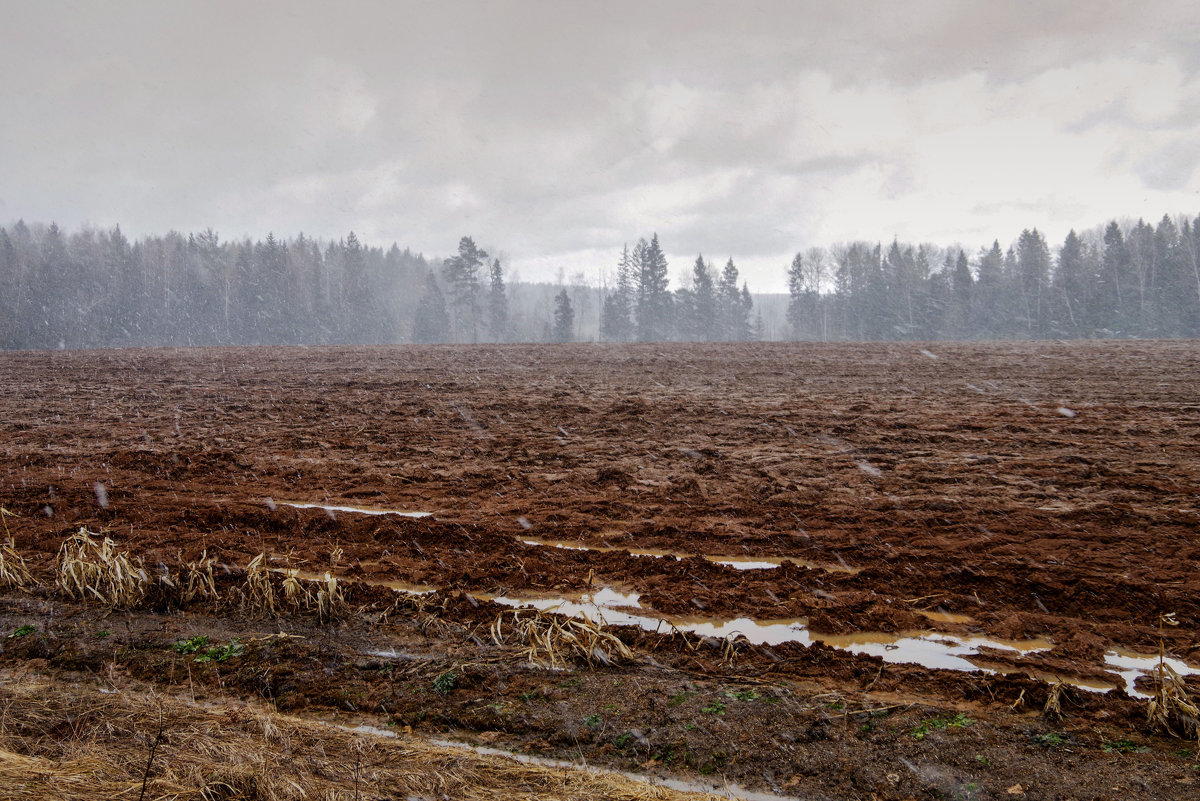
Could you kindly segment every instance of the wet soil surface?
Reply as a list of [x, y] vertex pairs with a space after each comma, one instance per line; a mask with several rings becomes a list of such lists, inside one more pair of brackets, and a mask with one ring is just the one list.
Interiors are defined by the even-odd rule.
[[[120, 671], [201, 693], [259, 695], [289, 710], [360, 715], [501, 747], [631, 769], [721, 779], [802, 798], [1193, 798], [1200, 789], [1195, 743], [1167, 737], [1147, 725], [1145, 703], [1126, 694], [1062, 690], [1063, 717], [1043, 712], [1053, 678], [1123, 689], [1125, 680], [1106, 670], [1106, 653], [1168, 654], [1200, 668], [1200, 343], [1120, 343], [793, 345], [166, 350], [0, 354], [0, 499], [6, 527], [43, 586], [2, 596], [0, 626], [37, 630], [2, 642], [0, 660], [54, 671]], [[574, 597], [604, 586], [637, 596], [638, 613], [679, 621], [800, 620], [815, 634], [929, 632], [1049, 643], [1027, 655], [993, 648], [971, 658], [990, 673], [931, 669], [817, 645], [732, 643], [660, 630], [617, 629], [636, 657], [626, 665], [549, 670], [490, 640], [489, 627], [503, 608], [486, 598]], [[52, 588], [55, 555], [62, 540], [81, 527], [105, 532], [154, 572], [208, 554], [218, 558], [222, 600], [112, 612], [66, 600]], [[266, 617], [248, 608], [239, 589], [248, 561], [263, 551], [278, 565], [323, 572], [334, 550], [351, 607], [330, 624], [307, 612]], [[245, 644], [236, 657], [199, 663], [172, 645], [198, 635]], [[711, 560], [722, 557], [782, 564], [747, 570]], [[438, 589], [428, 596], [397, 594], [388, 584]], [[430, 512], [427, 518], [353, 511]]]

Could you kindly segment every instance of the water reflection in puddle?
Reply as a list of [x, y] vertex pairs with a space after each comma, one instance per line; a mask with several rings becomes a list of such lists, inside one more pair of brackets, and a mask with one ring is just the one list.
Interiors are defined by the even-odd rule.
[[745, 801], [798, 801], [793, 797], [748, 790], [735, 783], [706, 785], [700, 783], [601, 768], [595, 766], [559, 759], [540, 757], [510, 752], [495, 748], [475, 745], [453, 740], [431, 739], [431, 743], [438, 746], [466, 750], [482, 755], [503, 757], [522, 763], [556, 769], [579, 770], [598, 775], [618, 775], [637, 782], [682, 792], [705, 793], [720, 797]]
[[[613, 626], [630, 626], [657, 633], [680, 632], [719, 639], [742, 638], [754, 645], [777, 645], [791, 642], [806, 646], [816, 643], [853, 654], [876, 656], [888, 663], [918, 665], [927, 668], [991, 673], [1022, 672], [1049, 683], [1062, 682], [1086, 691], [1103, 693], [1121, 685], [1131, 697], [1146, 699], [1152, 696], [1134, 687], [1140, 677], [1151, 675], [1160, 658], [1118, 649], [1104, 653], [1106, 671], [1115, 674], [1113, 683], [1062, 676], [1040, 670], [1035, 666], [987, 668], [987, 649], [1019, 658], [1052, 649], [1052, 643], [1046, 639], [1009, 640], [980, 636], [959, 636], [931, 631], [894, 633], [876, 632], [829, 634], [809, 630], [806, 619], [756, 620], [746, 617], [724, 620], [699, 617], [656, 616], [644, 613], [639, 594], [608, 587], [575, 596], [515, 596], [487, 593], [468, 593], [472, 598], [514, 608], [531, 608]], [[363, 579], [368, 583], [415, 594], [431, 593], [437, 588], [398, 581]], [[1193, 668], [1174, 656], [1163, 659], [1181, 677], [1200, 676], [1200, 668]], [[970, 619], [964, 616], [941, 611], [924, 611], [930, 619], [956, 623]], [[393, 657], [389, 652], [375, 651], [371, 655]], [[302, 572], [301, 579], [318, 576]]]
[[295, 508], [311, 508], [322, 509], [329, 513], [340, 512], [356, 513], [367, 515], [393, 515], [412, 518], [421, 518], [433, 516], [431, 512], [412, 511], [393, 509], [383, 509], [353, 506], [283, 501], [278, 501], [277, 503]]
[[[1139, 677], [1152, 675], [1159, 664], [1159, 655], [1142, 655], [1120, 649], [1105, 652], [1105, 662], [1108, 670], [1120, 676], [1123, 681], [1126, 693], [1135, 698], [1150, 699], [1154, 694], [1137, 689], [1135, 683]], [[1162, 661], [1170, 667], [1181, 677], [1200, 675], [1200, 669], [1190, 667], [1184, 661], [1167, 655]]]
[[916, 664], [926, 667], [967, 671], [983, 669], [968, 660], [984, 647], [1023, 655], [1051, 649], [1049, 641], [1042, 639], [1012, 641], [981, 637], [960, 637], [933, 632], [895, 634], [868, 632], [841, 635], [812, 632], [804, 619], [760, 621], [744, 617], [728, 620], [694, 617], [657, 617], [639, 613], [641, 607], [637, 593], [625, 593], [612, 588], [604, 588], [593, 593], [571, 598], [561, 596], [540, 598], [496, 595], [476, 595], [481, 599], [512, 607], [533, 608], [615, 626], [634, 626], [652, 632], [678, 631], [714, 638], [743, 638], [754, 645], [775, 645], [792, 642], [807, 646], [816, 643], [852, 653], [878, 656], [886, 662]]
[[[435, 586], [416, 584], [401, 580], [338, 576], [344, 580], [360, 580], [373, 586], [385, 587], [412, 595], [424, 595], [433, 593], [438, 590]], [[324, 581], [326, 573], [293, 568], [296, 578], [308, 581]], [[288, 568], [274, 568], [271, 572], [282, 573], [287, 572]]]
[[[538, 766], [556, 770], [576, 770], [599, 776], [619, 776], [643, 784], [664, 787], [676, 791], [708, 794], [743, 801], [798, 801], [793, 797], [748, 790], [736, 784], [708, 785], [697, 782], [639, 774], [600, 767], [567, 760], [533, 756], [444, 738], [430, 738], [425, 741], [434, 746], [461, 751], [468, 751], [483, 756], [504, 758], [523, 764]], [[354, 726], [331, 722], [318, 717], [321, 722], [349, 733], [363, 734], [390, 739], [398, 739], [398, 734], [393, 730], [365, 723]]]
[[[842, 564], [836, 565], [824, 564], [793, 557], [754, 556], [750, 557], [723, 555], [701, 555], [701, 558], [713, 563], [741, 570], [754, 570], [779, 568], [785, 561], [793, 562], [798, 566], [831, 572], [858, 573], [858, 569]], [[528, 545], [551, 547], [567, 550], [591, 551], [604, 553], [623, 552], [632, 556], [660, 558], [684, 559], [692, 558], [693, 554], [657, 549], [634, 549], [609, 546], [589, 546], [574, 542], [548, 540], [533, 538], [523, 538], [521, 542]]]

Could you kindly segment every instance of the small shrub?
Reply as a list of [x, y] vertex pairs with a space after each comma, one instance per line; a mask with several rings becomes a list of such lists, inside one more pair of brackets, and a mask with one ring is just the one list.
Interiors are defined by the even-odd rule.
[[194, 661], [201, 664], [211, 662], [224, 662], [232, 658], [240, 656], [244, 653], [244, 647], [236, 638], [223, 646], [214, 646], [209, 648], [203, 653], [196, 656]]
[[433, 689], [439, 694], [445, 696], [450, 694], [455, 688], [458, 682], [458, 677], [456, 673], [452, 671], [448, 671], [437, 676], [432, 683]]
[[176, 642], [173, 646], [174, 651], [182, 655], [194, 654], [204, 649], [208, 646], [210, 641], [208, 635], [198, 635], [189, 639]]
[[33, 633], [37, 632], [37, 627], [30, 624], [25, 624], [20, 626], [7, 636], [8, 639], [17, 639]]

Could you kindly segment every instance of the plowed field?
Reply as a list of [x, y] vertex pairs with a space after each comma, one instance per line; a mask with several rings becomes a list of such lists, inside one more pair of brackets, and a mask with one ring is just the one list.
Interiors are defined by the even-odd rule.
[[[220, 698], [261, 698], [281, 710], [409, 729], [404, 736], [447, 736], [523, 752], [807, 798], [1195, 798], [1200, 792], [1197, 746], [1146, 719], [1158, 655], [1167, 654], [1180, 674], [1200, 667], [1200, 344], [1188, 341], [958, 344], [794, 344], [154, 350], [0, 354], [0, 505], [16, 551], [28, 561], [35, 587], [4, 590], [0, 610], [4, 633], [36, 629], [0, 643], [0, 667]], [[81, 528], [107, 535], [156, 581], [205, 554], [215, 559], [218, 597], [181, 602], [155, 590], [129, 611], [69, 598], [53, 585], [59, 544]], [[633, 656], [616, 664], [537, 664], [512, 639], [495, 643], [490, 627], [507, 608], [565, 600], [607, 620]], [[331, 566], [348, 603], [330, 622], [312, 608], [257, 609], [242, 585], [256, 555], [274, 567], [318, 578]], [[173, 645], [197, 636], [245, 645], [240, 655], [199, 663]], [[1166, 725], [1187, 736], [1187, 716], [1177, 710]]]

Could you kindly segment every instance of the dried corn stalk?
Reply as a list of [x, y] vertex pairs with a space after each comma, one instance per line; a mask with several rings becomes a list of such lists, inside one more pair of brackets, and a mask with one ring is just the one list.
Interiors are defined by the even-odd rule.
[[56, 585], [70, 597], [82, 600], [92, 599], [113, 609], [133, 609], [144, 599], [150, 582], [148, 574], [140, 564], [135, 565], [126, 552], [118, 552], [113, 541], [107, 535], [97, 541], [98, 536], [83, 528], [62, 543], [57, 558]]
[[1154, 669], [1156, 691], [1147, 704], [1147, 718], [1153, 727], [1173, 736], [1200, 741], [1200, 708], [1191, 696], [1183, 679], [1163, 658]]
[[523, 656], [531, 662], [558, 667], [569, 661], [593, 665], [608, 665], [632, 660], [634, 654], [621, 640], [605, 629], [602, 623], [553, 615], [535, 609], [504, 611], [494, 621], [491, 628], [492, 639], [500, 646], [513, 639], [524, 647]]
[[32, 584], [32, 578], [24, 559], [15, 549], [13, 540], [9, 538], [5, 544], [0, 547], [0, 588], [24, 588]]
[[215, 563], [215, 558], [208, 556], [206, 548], [197, 560], [190, 562], [185, 562], [180, 558], [182, 569], [183, 581], [180, 593], [182, 602], [187, 603], [196, 598], [211, 599], [219, 598], [215, 585], [213, 570]]
[[316, 601], [319, 619], [324, 622], [333, 620], [343, 611], [345, 604], [344, 596], [339, 585], [339, 580], [326, 570], [323, 577], [318, 583], [319, 588], [316, 594]]
[[274, 615], [276, 611], [276, 594], [270, 579], [270, 570], [265, 566], [266, 558], [266, 553], [261, 553], [251, 559], [247, 567], [246, 584], [246, 596], [249, 606], [258, 613], [268, 615]]

